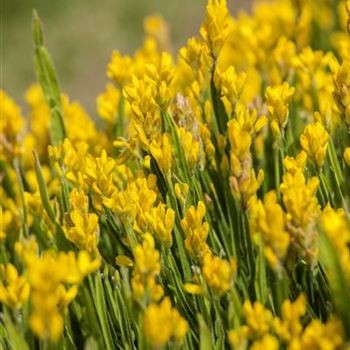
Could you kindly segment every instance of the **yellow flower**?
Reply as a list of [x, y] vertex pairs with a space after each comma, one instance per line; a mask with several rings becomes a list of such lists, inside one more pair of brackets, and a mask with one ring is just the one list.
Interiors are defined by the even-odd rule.
[[334, 58], [329, 62], [330, 68], [333, 73], [334, 88], [334, 97], [337, 104], [340, 110], [344, 112], [345, 122], [350, 125], [350, 62], [345, 61], [340, 65], [337, 60]]
[[270, 334], [265, 334], [260, 340], [254, 341], [254, 342], [249, 349], [252, 350], [265, 350], [267, 349], [272, 350], [276, 350], [280, 349], [280, 345], [278, 339], [274, 336]]
[[289, 107], [289, 103], [295, 91], [295, 88], [290, 86], [286, 81], [283, 84], [272, 87], [267, 87], [265, 94], [268, 114], [270, 121], [270, 126], [273, 134], [276, 139], [281, 138], [282, 130], [285, 128], [288, 121]]
[[[56, 253], [52, 251], [46, 251], [40, 257], [32, 253], [26, 255], [26, 264], [28, 271], [28, 279], [31, 289], [31, 296], [32, 312], [29, 320], [31, 328], [35, 334], [44, 340], [48, 339], [53, 342], [57, 341], [63, 332], [64, 322], [63, 313], [68, 304], [74, 299], [78, 291], [78, 285], [85, 276], [98, 268], [101, 260], [97, 259], [92, 261], [87, 253], [83, 251], [79, 253], [78, 258], [73, 252], [63, 253], [65, 252]], [[65, 286], [68, 284], [72, 285], [69, 287]]]
[[131, 83], [126, 86], [123, 90], [123, 95], [130, 105], [133, 117], [132, 124], [135, 130], [139, 142], [142, 148], [147, 151], [151, 141], [155, 139], [159, 135], [162, 124], [156, 100], [157, 94], [157, 86], [152, 79], [140, 79], [133, 75], [131, 79]]
[[239, 73], [237, 74], [234, 67], [230, 66], [225, 72], [221, 72], [220, 68], [216, 68], [214, 75], [214, 80], [216, 88], [221, 92], [221, 99], [225, 107], [227, 113], [230, 118], [235, 111], [236, 105], [242, 93], [247, 76], [246, 73]]
[[274, 191], [267, 193], [264, 197], [264, 201], [258, 200], [254, 196], [248, 203], [250, 211], [250, 229], [253, 236], [259, 234], [263, 240], [265, 257], [266, 257], [271, 267], [277, 270], [280, 266], [282, 261], [286, 254], [288, 249], [290, 240], [288, 232], [286, 230], [286, 215], [281, 207], [277, 202], [277, 197]]
[[145, 214], [146, 219], [152, 228], [153, 231], [156, 238], [166, 246], [169, 247], [172, 245], [172, 231], [174, 226], [175, 218], [175, 211], [170, 208], [166, 208], [165, 204], [161, 203], [156, 207], [152, 207], [150, 211]]
[[175, 340], [177, 344], [181, 344], [182, 341], [188, 330], [188, 323], [179, 313], [174, 307], [173, 309], [169, 298], [165, 298], [158, 304], [150, 304], [146, 310], [143, 319], [143, 328], [144, 334], [149, 343], [155, 348], [161, 348], [167, 344], [171, 339]]
[[316, 259], [318, 254], [317, 241], [318, 234], [316, 228], [316, 220], [319, 214], [319, 206], [316, 194], [319, 184], [319, 180], [316, 176], [306, 180], [303, 170], [305, 159], [304, 153], [302, 153], [292, 162], [291, 157], [287, 157], [284, 161], [284, 166], [287, 171], [283, 176], [283, 180], [280, 189], [283, 196], [283, 203], [287, 211], [287, 229], [290, 235], [292, 243], [301, 255], [308, 257], [312, 262]]
[[112, 158], [108, 157], [106, 151], [102, 150], [100, 157], [94, 157], [89, 154], [85, 159], [84, 178], [87, 183], [91, 188], [93, 193], [93, 199], [94, 205], [98, 210], [102, 210], [102, 205], [105, 200], [109, 200], [113, 195], [115, 191], [115, 186], [113, 182], [113, 172], [116, 166], [115, 162]]
[[[328, 205], [323, 211], [320, 219], [321, 227], [324, 231], [336, 249], [340, 262], [341, 266], [346, 277], [350, 284], [350, 252], [348, 246], [350, 242], [350, 229], [346, 214], [343, 209], [335, 210]], [[332, 281], [332, 276], [329, 276], [330, 280]]]
[[97, 97], [97, 111], [100, 116], [106, 121], [111, 124], [115, 122], [117, 117], [117, 114], [121, 97], [121, 92], [111, 84], [107, 84], [105, 91]]
[[326, 155], [327, 151], [328, 139], [328, 134], [327, 132], [320, 122], [316, 122], [307, 125], [304, 130], [300, 137], [300, 142], [301, 146], [308, 156], [310, 160], [316, 164], [319, 169], [323, 165]]
[[15, 102], [4, 90], [0, 89], [1, 118], [1, 128], [0, 132], [1, 136], [1, 145], [2, 153], [5, 151], [10, 153], [11, 157], [19, 154], [20, 152], [18, 141], [18, 138], [25, 124], [20, 108]]
[[160, 273], [160, 254], [155, 248], [155, 243], [153, 237], [149, 233], [145, 233], [143, 239], [143, 243], [136, 246], [133, 253], [134, 257], [134, 266], [133, 275], [131, 281], [134, 297], [138, 299], [146, 298], [146, 300], [158, 301], [163, 295], [163, 290], [156, 280]]
[[243, 313], [248, 330], [248, 335], [255, 337], [260, 337], [268, 333], [271, 327], [272, 322], [273, 318], [272, 314], [270, 310], [264, 308], [262, 304], [258, 302], [252, 304], [250, 301], [246, 300], [243, 305]]
[[285, 341], [290, 342], [299, 337], [303, 331], [303, 327], [301, 321], [301, 317], [305, 315], [306, 309], [306, 301], [305, 297], [301, 294], [293, 303], [289, 300], [285, 300], [282, 305], [282, 319], [276, 318], [274, 319], [273, 324], [274, 329], [277, 335]]
[[187, 131], [183, 128], [177, 128], [177, 131], [178, 135], [185, 157], [190, 168], [191, 169], [193, 169], [199, 159], [201, 147], [199, 141], [195, 139], [192, 133], [188, 131]]
[[202, 222], [204, 218], [206, 210], [205, 204], [201, 201], [199, 201], [197, 207], [191, 206], [187, 211], [184, 218], [181, 221], [181, 226], [185, 234], [185, 248], [192, 258], [199, 259], [201, 260], [209, 250], [206, 240], [208, 235], [209, 228], [209, 224], [206, 222]]
[[301, 340], [301, 349], [323, 349], [336, 350], [344, 344], [344, 339], [342, 325], [340, 321], [332, 318], [323, 325], [320, 320], [312, 320], [308, 325], [302, 335]]
[[27, 301], [29, 297], [30, 293], [30, 287], [25, 277], [19, 275], [17, 270], [15, 266], [10, 263], [6, 265], [1, 264], [0, 267], [1, 276], [0, 291], [0, 301], [5, 304], [11, 308], [16, 309], [21, 308]]
[[111, 61], [108, 65], [107, 70], [107, 75], [110, 79], [114, 80], [119, 87], [123, 86], [130, 78], [131, 74], [132, 61], [130, 57], [126, 56], [122, 57], [119, 51], [113, 51], [111, 59]]
[[226, 0], [209, 0], [206, 9], [206, 15], [205, 20], [203, 24], [200, 29], [200, 33], [209, 48], [210, 52], [213, 57], [217, 57], [221, 50], [230, 31], [230, 24], [231, 26], [230, 17], [226, 4]]
[[350, 147], [347, 147], [344, 152], [343, 156], [346, 164], [350, 167]]
[[209, 253], [204, 256], [203, 260], [203, 264], [202, 271], [204, 280], [211, 290], [216, 294], [221, 295], [225, 293], [230, 289], [232, 282], [234, 274], [236, 271], [236, 264], [234, 260], [232, 260], [229, 262]]
[[88, 212], [88, 198], [84, 192], [79, 192], [75, 187], [70, 194], [71, 211], [64, 227], [64, 231], [67, 239], [74, 243], [78, 248], [83, 249], [93, 256], [98, 255], [97, 243], [99, 236], [99, 230], [98, 217], [96, 214]]
[[157, 162], [159, 167], [163, 173], [166, 177], [170, 172], [172, 167], [173, 159], [173, 151], [171, 137], [170, 133], [166, 133], [159, 135], [158, 139], [153, 140], [150, 146], [150, 152], [151, 154]]

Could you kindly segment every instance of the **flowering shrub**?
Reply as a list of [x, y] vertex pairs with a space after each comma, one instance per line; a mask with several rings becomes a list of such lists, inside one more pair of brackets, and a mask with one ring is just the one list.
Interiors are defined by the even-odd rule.
[[225, 0], [208, 0], [205, 17], [198, 36], [193, 38], [174, 57], [165, 50], [170, 47], [167, 25], [161, 17], [148, 17], [144, 24], [146, 36], [142, 47], [131, 57], [114, 51], [107, 69], [108, 83], [97, 99], [98, 120], [94, 122], [83, 107], [61, 92], [51, 58], [45, 46], [41, 22], [35, 12], [33, 16], [34, 57], [38, 83], [31, 86], [24, 96], [29, 109], [28, 116], [5, 91], [1, 91], [1, 285], [1, 345], [3, 349], [251, 349], [347, 349], [350, 339], [350, 233], [349, 218], [350, 196], [350, 3], [339, 0], [292, 0], [256, 1], [251, 14], [240, 13], [234, 18], [228, 11]]

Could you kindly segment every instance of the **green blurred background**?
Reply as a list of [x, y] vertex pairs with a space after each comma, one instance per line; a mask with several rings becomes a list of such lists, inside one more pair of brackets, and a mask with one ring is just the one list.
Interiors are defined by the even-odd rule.
[[[184, 45], [189, 37], [197, 34], [199, 26], [204, 16], [206, 0], [177, 0], [173, 1], [159, 0], [1, 0], [2, 4], [2, 37], [3, 41], [2, 56], [3, 88], [23, 106], [23, 96], [26, 89], [35, 79], [33, 64], [33, 49], [31, 35], [31, 24], [32, 8], [36, 8], [44, 25], [46, 44], [54, 60], [62, 90], [69, 94], [70, 98], [79, 100], [91, 113], [95, 113], [95, 99], [98, 93], [102, 91], [107, 80], [105, 74], [106, 66], [110, 58], [112, 50], [117, 48], [123, 53], [130, 54], [143, 43], [143, 18], [148, 15], [161, 14], [169, 24], [172, 46], [174, 50]], [[232, 10], [236, 11], [242, 7], [249, 8], [250, 0], [234, 0], [229, 4]]]

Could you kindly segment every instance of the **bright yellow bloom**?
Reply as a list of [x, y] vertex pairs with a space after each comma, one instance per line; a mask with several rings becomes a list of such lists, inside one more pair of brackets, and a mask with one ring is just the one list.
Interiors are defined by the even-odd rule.
[[121, 54], [117, 51], [113, 51], [111, 59], [111, 61], [108, 65], [107, 70], [107, 75], [110, 79], [114, 80], [119, 87], [123, 86], [130, 78], [131, 74], [131, 70], [132, 62], [131, 58], [128, 56], [121, 56]]
[[305, 315], [306, 309], [306, 298], [301, 294], [293, 303], [289, 300], [285, 300], [282, 305], [282, 319], [275, 318], [273, 322], [274, 329], [277, 335], [282, 339], [287, 342], [292, 342], [296, 339], [299, 338], [303, 330], [303, 327], [301, 321], [301, 317]]
[[242, 205], [246, 206], [249, 201], [249, 199], [255, 195], [262, 183], [264, 174], [260, 168], [257, 177], [252, 164], [252, 157], [250, 152], [250, 148], [252, 141], [251, 130], [249, 131], [244, 129], [246, 125], [244, 123], [240, 124], [239, 120], [233, 119], [228, 122], [228, 137], [231, 145], [230, 160], [231, 171], [232, 175], [230, 178], [230, 185], [234, 196], [240, 200]]
[[286, 126], [288, 121], [289, 109], [289, 103], [295, 91], [295, 88], [290, 86], [286, 81], [283, 84], [272, 87], [267, 87], [265, 95], [268, 112], [268, 114], [270, 121], [270, 126], [273, 134], [275, 138], [280, 139], [282, 132]]
[[8, 96], [6, 92], [0, 89], [1, 120], [1, 145], [2, 153], [5, 151], [12, 155], [18, 155], [19, 151], [18, 137], [19, 137], [25, 123], [20, 108], [10, 96]]
[[301, 339], [301, 349], [307, 349], [320, 350], [324, 349], [333, 350], [339, 349], [344, 343], [344, 339], [342, 325], [338, 320], [332, 318], [324, 324], [319, 320], [316, 319], [312, 320], [303, 333]]
[[98, 254], [97, 244], [99, 236], [99, 230], [98, 217], [96, 214], [88, 212], [88, 198], [83, 191], [79, 192], [75, 187], [69, 195], [70, 198], [71, 210], [69, 214], [69, 219], [66, 220], [66, 224], [64, 227], [64, 231], [67, 239], [74, 243], [78, 248], [83, 249], [93, 256]]
[[271, 267], [277, 270], [280, 266], [282, 261], [286, 254], [288, 249], [290, 240], [288, 232], [286, 230], [286, 215], [281, 207], [278, 203], [276, 194], [273, 191], [266, 194], [263, 202], [254, 197], [250, 200], [248, 204], [250, 211], [250, 231], [253, 236], [260, 235], [264, 244], [264, 250], [265, 256]]
[[230, 289], [232, 282], [234, 274], [236, 271], [236, 264], [234, 260], [228, 261], [208, 253], [204, 256], [203, 261], [203, 265], [202, 270], [203, 278], [207, 285], [212, 290], [214, 294], [221, 295], [225, 293]]
[[346, 164], [350, 167], [350, 147], [347, 147], [344, 152], [343, 156]]
[[115, 162], [112, 158], [108, 157], [106, 152], [107, 151], [103, 150], [100, 157], [94, 157], [89, 154], [85, 159], [84, 178], [85, 180], [92, 190], [93, 194], [93, 199], [94, 205], [98, 210], [102, 210], [102, 205], [104, 201], [110, 199], [113, 195], [115, 191], [115, 186], [113, 182], [113, 172], [116, 166]]
[[243, 72], [237, 74], [234, 67], [230, 66], [225, 72], [221, 72], [220, 68], [216, 68], [214, 75], [214, 80], [216, 88], [221, 92], [221, 99], [225, 107], [227, 113], [230, 118], [235, 111], [236, 104], [239, 100], [241, 94], [243, 90], [247, 75]]
[[196, 164], [199, 160], [201, 148], [200, 146], [201, 146], [200, 142], [194, 138], [193, 134], [191, 132], [187, 131], [183, 128], [177, 128], [177, 131], [178, 135], [185, 157], [190, 168], [191, 169], [193, 169]]
[[333, 78], [335, 90], [334, 91], [334, 97], [337, 104], [340, 110], [344, 112], [345, 122], [350, 125], [350, 62], [345, 61], [340, 65], [334, 57], [330, 62], [330, 68], [333, 73]]
[[10, 263], [6, 265], [1, 264], [0, 267], [1, 276], [0, 291], [0, 301], [9, 307], [15, 309], [21, 308], [27, 301], [29, 297], [30, 293], [30, 287], [25, 277], [19, 275], [17, 270], [15, 266]]
[[121, 97], [121, 92], [115, 87], [111, 84], [107, 84], [105, 91], [97, 97], [97, 111], [101, 118], [108, 122], [108, 123], [113, 124], [116, 120], [118, 110]]
[[327, 151], [328, 139], [328, 134], [326, 130], [320, 122], [315, 122], [307, 125], [304, 130], [300, 137], [300, 142], [301, 146], [308, 156], [310, 160], [320, 168], [323, 164], [326, 156]]
[[278, 339], [274, 336], [270, 334], [265, 334], [261, 339], [254, 342], [249, 349], [252, 350], [265, 350], [267, 349], [272, 350], [276, 350], [280, 349], [280, 345]]
[[152, 80], [139, 79], [134, 74], [131, 79], [131, 83], [123, 89], [123, 95], [130, 105], [133, 116], [132, 124], [137, 134], [138, 140], [143, 149], [147, 151], [151, 141], [155, 139], [157, 135], [159, 135], [162, 123], [160, 117], [156, 100], [157, 92], [157, 87]]
[[[58, 254], [52, 251], [47, 251], [40, 257], [33, 254], [26, 254], [26, 264], [28, 271], [28, 279], [31, 289], [31, 302], [33, 309], [30, 318], [30, 325], [34, 333], [42, 339], [48, 339], [54, 342], [58, 340], [63, 330], [64, 324], [63, 313], [65, 308], [75, 297], [78, 291], [77, 284], [81, 282], [84, 277], [98, 268], [100, 264], [100, 259], [90, 260], [89, 255], [82, 250], [77, 257], [73, 252], [65, 253], [61, 252]], [[65, 284], [70, 284], [69, 288]]]
[[[321, 227], [324, 231], [333, 245], [336, 249], [341, 266], [346, 277], [350, 284], [350, 252], [348, 246], [350, 242], [350, 227], [347, 219], [346, 214], [343, 209], [335, 210], [328, 205], [321, 214]], [[332, 281], [332, 277], [333, 276], [329, 275], [330, 281]]]
[[200, 29], [200, 33], [209, 48], [210, 52], [213, 57], [217, 57], [221, 50], [230, 31], [230, 25], [231, 25], [229, 12], [226, 4], [226, 0], [209, 0], [206, 9], [206, 15], [205, 20], [203, 24]]
[[187, 322], [179, 313], [175, 308], [172, 308], [170, 299], [166, 297], [158, 304], [150, 304], [146, 310], [143, 319], [143, 328], [144, 334], [149, 343], [155, 348], [161, 348], [167, 344], [171, 339], [175, 340], [177, 344], [181, 344], [183, 339], [187, 332], [189, 327]]
[[[288, 156], [284, 161], [284, 166], [287, 171], [283, 176], [283, 181], [280, 187], [281, 192], [283, 195], [283, 203], [287, 211], [287, 229], [290, 235], [292, 244], [302, 255], [307, 257], [313, 262], [318, 255], [317, 240], [318, 234], [316, 228], [316, 220], [319, 214], [319, 206], [316, 194], [319, 184], [319, 180], [316, 176], [306, 180], [303, 171], [303, 167], [305, 160], [305, 154], [301, 153], [294, 162]], [[296, 166], [299, 163], [300, 168]]]
[[157, 282], [157, 278], [160, 273], [160, 254], [155, 248], [155, 243], [153, 237], [149, 233], [145, 233], [143, 239], [143, 243], [136, 246], [133, 253], [135, 262], [134, 263], [134, 268], [131, 282], [134, 298], [139, 299], [158, 301], [163, 295], [163, 288]]
[[171, 137], [170, 133], [165, 133], [161, 135], [156, 139], [154, 139], [150, 145], [150, 152], [151, 154], [157, 162], [159, 167], [165, 176], [168, 176], [171, 170], [173, 161], [173, 149]]
[[202, 222], [204, 218], [206, 210], [205, 204], [201, 201], [199, 201], [197, 207], [191, 206], [187, 211], [184, 218], [181, 221], [181, 226], [185, 234], [185, 248], [192, 258], [199, 259], [201, 260], [209, 250], [206, 240], [208, 235], [209, 228], [209, 224], [206, 222]]
[[156, 238], [166, 246], [169, 247], [172, 245], [172, 231], [174, 226], [175, 220], [175, 211], [170, 208], [166, 208], [165, 204], [161, 203], [156, 207], [152, 207], [148, 213], [145, 213], [146, 220], [152, 228], [152, 232], [153, 231]]

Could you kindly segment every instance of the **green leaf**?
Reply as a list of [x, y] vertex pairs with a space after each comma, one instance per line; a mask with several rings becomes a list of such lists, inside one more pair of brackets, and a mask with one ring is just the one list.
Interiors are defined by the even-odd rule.
[[200, 330], [200, 350], [212, 350], [213, 348], [212, 342], [212, 338], [208, 328], [202, 316], [202, 315], [199, 314], [198, 317], [199, 326]]
[[107, 317], [107, 311], [106, 304], [102, 282], [101, 277], [98, 272], [95, 276], [95, 303], [97, 314], [99, 319], [103, 334], [104, 342], [108, 350], [113, 350], [114, 348], [109, 323]]
[[50, 219], [54, 224], [55, 222], [55, 216], [54, 211], [49, 201], [49, 198], [45, 181], [42, 171], [39, 158], [36, 152], [34, 150], [33, 152], [35, 164], [35, 170], [39, 187], [40, 196], [44, 207]]
[[7, 329], [8, 340], [11, 345], [12, 349], [30, 350], [29, 349], [29, 347], [23, 336], [23, 334], [13, 323], [10, 316], [6, 310], [5, 311], [4, 316], [4, 320], [6, 331]]
[[66, 137], [66, 134], [63, 117], [61, 109], [61, 93], [57, 77], [52, 60], [47, 50], [44, 46], [43, 32], [41, 22], [35, 10], [33, 13], [33, 39], [35, 46], [35, 65], [37, 77], [43, 91], [44, 97], [50, 108], [51, 113], [50, 124], [50, 135], [52, 144], [56, 145]]

